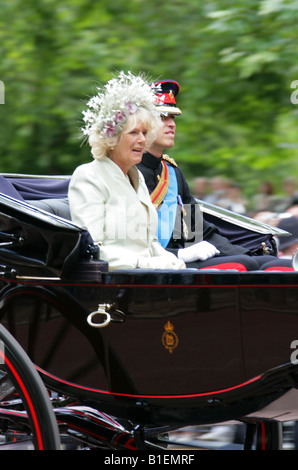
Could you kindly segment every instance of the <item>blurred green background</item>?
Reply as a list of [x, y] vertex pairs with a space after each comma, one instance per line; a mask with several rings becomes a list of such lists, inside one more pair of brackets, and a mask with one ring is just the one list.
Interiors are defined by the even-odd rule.
[[181, 90], [177, 101], [184, 114], [177, 119], [176, 147], [169, 152], [184, 170], [189, 181], [196, 176], [224, 175], [240, 183], [247, 197], [252, 196], [263, 179], [273, 181], [277, 192], [282, 190], [282, 179], [288, 175], [298, 176], [298, 67], [298, 0], [281, 0], [245, 1], [223, 0], [202, 2], [197, 0], [89, 0], [0, 0], [0, 79], [5, 87], [5, 103], [0, 105], [0, 172], [13, 172], [55, 174], [71, 174], [76, 166], [91, 159], [88, 146], [82, 144], [80, 135], [81, 113], [85, 103], [95, 92], [97, 83], [107, 82], [118, 71], [146, 72], [154, 79], [175, 79], [181, 84]]

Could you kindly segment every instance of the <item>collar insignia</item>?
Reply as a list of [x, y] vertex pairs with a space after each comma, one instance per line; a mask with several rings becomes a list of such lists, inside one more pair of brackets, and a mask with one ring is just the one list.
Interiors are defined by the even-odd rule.
[[174, 166], [177, 167], [178, 167], [178, 166], [174, 159], [170, 157], [166, 154], [163, 154], [162, 157], [162, 159]]

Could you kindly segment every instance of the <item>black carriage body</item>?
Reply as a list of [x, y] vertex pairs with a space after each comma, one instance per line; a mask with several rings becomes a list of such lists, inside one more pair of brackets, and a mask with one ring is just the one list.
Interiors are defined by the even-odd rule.
[[[298, 328], [297, 307], [297, 278], [289, 274], [178, 274], [160, 273], [156, 275], [123, 273], [102, 274], [101, 283], [54, 281], [42, 281], [37, 285], [29, 281], [2, 281], [1, 298], [1, 321], [14, 335], [27, 352], [40, 371], [46, 384], [51, 388], [117, 416], [121, 416], [149, 424], [206, 423], [241, 418], [261, 410], [296, 385], [297, 367], [290, 362], [295, 350], [293, 346]], [[101, 305], [112, 305], [110, 310], [112, 321], [104, 329], [88, 325], [87, 316]], [[287, 409], [287, 420], [295, 418], [296, 409]]]
[[[298, 273], [263, 272], [243, 273], [234, 272], [185, 270], [179, 271], [145, 271], [141, 270], [108, 272], [107, 264], [98, 259], [80, 259], [78, 246], [84, 234], [84, 230], [64, 220], [7, 197], [0, 196], [0, 220], [4, 243], [9, 240], [8, 233], [14, 237], [12, 245], [0, 246], [0, 309], [1, 321], [12, 333], [29, 355], [49, 388], [105, 412], [143, 424], [156, 425], [175, 425], [200, 424], [263, 416], [280, 420], [298, 419], [297, 392], [298, 371], [294, 361], [298, 327], [297, 301], [298, 293]], [[41, 258], [34, 257], [29, 237], [33, 235], [35, 244], [45, 243], [48, 253]], [[110, 317], [110, 322], [102, 328], [88, 322], [89, 313], [98, 312], [98, 318]], [[53, 240], [56, 245], [54, 252], [64, 253], [58, 257], [53, 256]]]

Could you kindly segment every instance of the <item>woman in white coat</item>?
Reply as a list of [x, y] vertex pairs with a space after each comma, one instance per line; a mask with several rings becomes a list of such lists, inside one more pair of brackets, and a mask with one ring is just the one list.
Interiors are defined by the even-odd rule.
[[121, 72], [118, 77], [113, 79], [88, 102], [89, 109], [84, 112], [85, 126], [82, 131], [88, 138], [94, 160], [77, 168], [72, 176], [69, 188], [69, 201], [72, 220], [86, 228], [92, 236], [94, 242], [100, 246], [100, 258], [109, 262], [109, 270], [138, 268], [155, 269], [185, 269], [184, 262], [171, 253], [162, 248], [156, 237], [157, 215], [142, 175], [135, 165], [141, 161], [143, 153], [152, 144], [160, 125], [160, 119], [154, 107], [154, 97], [149, 86], [142, 77]]

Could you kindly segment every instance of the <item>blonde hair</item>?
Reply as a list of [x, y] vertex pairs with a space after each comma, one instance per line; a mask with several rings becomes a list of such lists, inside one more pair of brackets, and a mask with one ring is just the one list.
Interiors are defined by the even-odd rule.
[[117, 146], [123, 133], [128, 133], [135, 128], [138, 122], [141, 122], [145, 127], [147, 131], [146, 140], [146, 151], [150, 147], [156, 138], [162, 124], [160, 117], [157, 116], [145, 108], [139, 107], [135, 113], [130, 115], [124, 127], [117, 135], [110, 137], [107, 136], [103, 137], [96, 132], [92, 132], [89, 137], [89, 144], [91, 148], [91, 152], [94, 159], [100, 160], [110, 155], [110, 151]]

